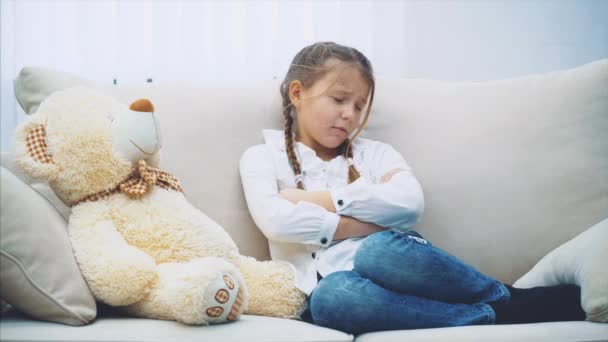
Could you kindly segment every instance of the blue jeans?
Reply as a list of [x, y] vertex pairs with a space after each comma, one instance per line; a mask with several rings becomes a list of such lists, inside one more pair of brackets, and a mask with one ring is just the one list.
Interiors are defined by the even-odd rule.
[[500, 282], [487, 276], [442, 250], [437, 248], [414, 231], [403, 233], [392, 231], [383, 231], [367, 237], [356, 253], [353, 270], [333, 273], [320, 280], [309, 299], [309, 314], [314, 324], [356, 334], [375, 331], [491, 324], [495, 323], [495, 313], [487, 302], [508, 300], [510, 296], [508, 289]]

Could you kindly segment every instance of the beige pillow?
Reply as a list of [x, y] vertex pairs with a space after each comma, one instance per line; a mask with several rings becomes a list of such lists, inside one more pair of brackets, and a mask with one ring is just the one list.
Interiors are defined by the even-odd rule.
[[85, 282], [75, 261], [66, 228], [66, 221], [48, 201], [5, 168], [1, 166], [0, 236], [0, 297], [17, 309], [38, 319], [73, 325], [85, 325], [96, 317], [96, 303]]
[[608, 322], [608, 268], [606, 264], [608, 260], [608, 219], [605, 219], [554, 250], [541, 259], [528, 273], [514, 283], [514, 287], [527, 288], [537, 286], [547, 286], [561, 284], [578, 284], [581, 288], [582, 306], [586, 313], [588, 320], [599, 322]]

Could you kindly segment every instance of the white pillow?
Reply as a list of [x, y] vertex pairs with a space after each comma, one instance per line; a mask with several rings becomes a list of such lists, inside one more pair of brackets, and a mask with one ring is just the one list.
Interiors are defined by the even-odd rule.
[[52, 69], [40, 67], [23, 67], [14, 82], [15, 95], [18, 102], [26, 114], [33, 114], [37, 109], [41, 102], [45, 100], [49, 95], [56, 91], [66, 89], [74, 86], [81, 85], [92, 87], [96, 87], [95, 83], [91, 81], [70, 73]]
[[582, 306], [587, 314], [587, 319], [596, 322], [608, 322], [608, 219], [605, 219], [549, 253], [544, 257], [526, 274], [514, 283], [514, 287], [523, 288], [538, 286], [548, 286], [560, 284], [578, 284], [581, 288]]
[[0, 182], [1, 186], [0, 197], [0, 297], [20, 311], [38, 319], [72, 325], [84, 325], [94, 320], [96, 316], [96, 302], [80, 272], [79, 268], [74, 258], [70, 241], [67, 231], [67, 223], [48, 201], [4, 167], [0, 167]]
[[27, 175], [15, 164], [13, 153], [2, 152], [0, 155], [0, 165], [9, 171], [24, 183], [28, 185], [51, 203], [57, 210], [65, 220], [66, 222], [69, 220], [69, 216], [71, 212], [71, 208], [62, 201], [54, 192], [46, 181], [36, 180]]

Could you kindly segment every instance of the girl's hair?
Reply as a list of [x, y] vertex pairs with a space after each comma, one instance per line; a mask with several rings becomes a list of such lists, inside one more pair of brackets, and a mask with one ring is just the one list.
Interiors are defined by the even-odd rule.
[[[301, 167], [294, 150], [293, 129], [292, 105], [289, 95], [289, 89], [292, 81], [299, 80], [305, 88], [311, 87], [314, 83], [332, 69], [324, 66], [325, 62], [331, 58], [337, 59], [343, 64], [348, 64], [358, 69], [370, 85], [370, 96], [363, 122], [351, 140], [347, 138], [337, 151], [350, 161], [352, 157], [351, 143], [361, 132], [368, 121], [374, 96], [375, 84], [371, 63], [361, 52], [354, 48], [341, 45], [331, 42], [318, 42], [302, 49], [294, 58], [281, 85], [280, 90], [283, 102], [283, 113], [285, 120], [285, 140], [286, 150], [290, 164], [296, 176], [297, 187], [304, 190], [301, 174]], [[360, 177], [359, 173], [349, 161], [348, 179], [350, 184]]]

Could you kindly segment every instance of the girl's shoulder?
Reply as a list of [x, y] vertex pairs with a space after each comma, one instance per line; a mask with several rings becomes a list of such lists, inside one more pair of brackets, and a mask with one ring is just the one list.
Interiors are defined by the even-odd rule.
[[395, 149], [390, 145], [390, 144], [376, 140], [368, 138], [359, 137], [354, 140], [352, 144], [354, 153], [360, 153], [366, 155], [373, 155], [382, 154], [387, 151], [391, 151]]
[[262, 143], [251, 146], [245, 150], [240, 159], [241, 168], [247, 168], [251, 167], [256, 168], [261, 165], [268, 166], [273, 165], [276, 158], [280, 159], [280, 156], [284, 154], [285, 150], [284, 136], [282, 131], [278, 130], [265, 129], [262, 132], [264, 142]]
[[266, 146], [266, 148], [268, 153], [275, 152], [273, 153], [280, 152], [285, 152], [286, 148], [284, 131], [275, 129], [262, 129], [262, 134], [264, 143], [260, 145]]
[[259, 164], [268, 161], [272, 160], [270, 151], [265, 144], [256, 144], [258, 145], [251, 146], [244, 151], [238, 163], [243, 167]]
[[388, 143], [366, 138], [357, 138], [353, 143], [354, 146], [353, 151], [354, 163], [361, 170], [365, 170], [366, 167], [370, 169], [372, 173], [382, 175], [388, 171], [397, 168], [409, 169], [409, 166], [401, 154], [393, 146]]
[[260, 144], [254, 145], [250, 147], [244, 152], [243, 156], [250, 155], [257, 155], [255, 156], [267, 155], [276, 150], [284, 150], [285, 144], [283, 134], [281, 130], [264, 129], [262, 132], [264, 142]]

